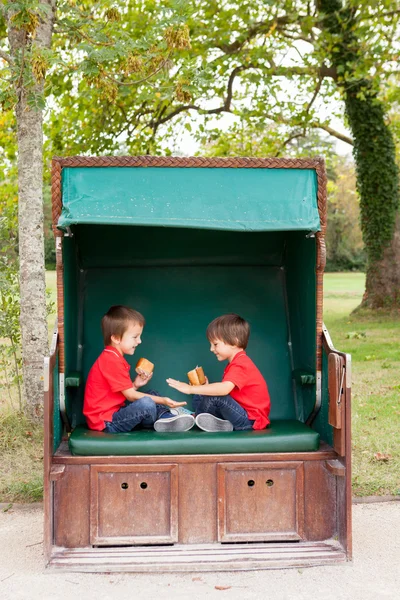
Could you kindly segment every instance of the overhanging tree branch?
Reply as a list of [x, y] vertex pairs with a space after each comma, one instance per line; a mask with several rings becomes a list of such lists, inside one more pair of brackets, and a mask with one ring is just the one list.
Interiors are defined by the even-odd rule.
[[279, 157], [282, 153], [283, 149], [292, 141], [295, 139], [301, 138], [302, 137], [306, 137], [306, 131], [304, 128], [302, 132], [290, 135], [282, 144], [280, 149], [275, 155], [275, 157]]
[[354, 143], [352, 139], [344, 134], [342, 134], [331, 127], [330, 126], [323, 123], [315, 122], [311, 122], [310, 125], [312, 127], [321, 129], [325, 131], [334, 137], [352, 146], [354, 145]]
[[182, 105], [176, 108], [164, 116], [166, 108], [156, 119], [153, 119], [149, 125], [153, 130], [157, 130], [159, 126], [169, 121], [181, 113], [193, 110], [207, 114], [220, 114], [224, 112], [231, 112], [231, 104], [233, 96], [233, 84], [235, 79], [240, 73], [250, 69], [258, 69], [267, 75], [279, 77], [285, 77], [297, 75], [318, 75], [319, 79], [314, 95], [308, 106], [307, 111], [309, 111], [319, 92], [322, 82], [325, 77], [336, 78], [336, 69], [332, 67], [322, 66], [313, 70], [307, 67], [285, 67], [279, 66], [267, 67], [253, 63], [246, 65], [240, 65], [234, 68], [229, 77], [227, 85], [227, 93], [224, 101], [222, 105], [213, 109], [204, 109], [194, 104]]
[[[251, 27], [238, 39], [230, 44], [216, 44], [216, 47], [223, 51], [226, 54], [233, 54], [241, 50], [244, 45], [259, 35], [271, 35], [276, 30], [280, 30], [286, 26], [296, 23], [297, 24], [301, 23], [302, 19], [309, 18], [309, 15], [297, 15], [293, 16], [283, 15], [282, 16], [271, 19], [267, 21], [261, 21], [255, 24]], [[318, 26], [316, 22], [314, 26]]]
[[386, 11], [388, 12], [382, 12], [376, 13], [360, 18], [359, 22], [363, 22], [369, 20], [379, 17], [379, 19], [386, 17], [394, 16], [400, 14], [400, 9], [396, 9], [398, 10]]
[[163, 60], [160, 66], [155, 70], [144, 78], [130, 82], [124, 82], [116, 79], [106, 73], [104, 73], [104, 77], [105, 77], [114, 83], [120, 86], [131, 86], [138, 85], [149, 80], [150, 79], [155, 75], [159, 73], [166, 65], [168, 65], [169, 58], [168, 58], [164, 60]]
[[9, 63], [10, 65], [14, 63], [14, 62], [10, 55], [7, 53], [1, 50], [0, 51], [0, 58], [1, 58], [5, 61]]
[[322, 83], [323, 79], [321, 78], [319, 78], [315, 89], [312, 97], [306, 109], [306, 113], [309, 114], [311, 108], [316, 99], [321, 88]]

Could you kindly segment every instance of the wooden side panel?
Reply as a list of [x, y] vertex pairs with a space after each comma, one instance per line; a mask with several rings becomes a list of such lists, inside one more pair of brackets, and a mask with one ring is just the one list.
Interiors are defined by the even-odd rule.
[[53, 428], [54, 400], [54, 395], [53, 376], [57, 358], [58, 348], [58, 336], [57, 329], [54, 330], [49, 357], [45, 357], [44, 362], [44, 449], [43, 469], [44, 491], [44, 554], [46, 562], [50, 559], [53, 534], [53, 487], [50, 481], [50, 473], [52, 464], [53, 444], [54, 433]]
[[338, 479], [338, 492], [337, 499], [339, 511], [339, 540], [346, 552], [349, 560], [352, 558], [352, 506], [351, 465], [351, 390], [349, 381], [346, 387], [345, 411], [345, 417], [346, 423], [345, 434], [346, 444], [344, 462], [346, 470], [346, 476]]
[[333, 426], [333, 446], [335, 451], [341, 456], [345, 456], [345, 400], [346, 396], [345, 391], [345, 379], [346, 371], [344, 358], [336, 353], [331, 352], [328, 357], [328, 371], [329, 393], [329, 424]]
[[97, 465], [91, 467], [91, 511], [90, 540], [93, 545], [163, 544], [176, 542], [178, 538], [178, 465], [131, 466], [127, 465]]
[[335, 353], [330, 353], [328, 356], [328, 375], [329, 397], [329, 419], [328, 417], [329, 424], [337, 429], [341, 429], [342, 425], [342, 401], [344, 394], [342, 393], [344, 380], [344, 359]]
[[54, 542], [56, 546], [63, 546], [69, 548], [89, 546], [89, 512], [90, 490], [89, 469], [89, 465], [82, 465], [76, 466], [68, 465], [63, 476], [52, 484], [54, 487]]
[[179, 464], [179, 543], [186, 544], [196, 544], [217, 541], [217, 465], [212, 463], [198, 464], [187, 464]]
[[334, 448], [339, 456], [343, 458], [339, 459], [345, 469], [345, 474], [341, 477], [337, 477], [337, 509], [338, 535], [339, 541], [346, 553], [348, 559], [352, 559], [352, 503], [351, 480], [351, 359], [350, 355], [337, 351], [334, 347], [326, 327], [323, 327], [323, 339], [324, 351], [329, 354], [333, 353], [339, 356], [345, 368], [344, 373], [342, 397], [341, 418], [341, 429], [334, 429]]
[[304, 468], [302, 463], [257, 463], [250, 465], [243, 463], [218, 465], [218, 540], [224, 542], [253, 541], [298, 540], [304, 538]]
[[312, 462], [304, 463], [304, 470], [305, 484], [304, 488], [305, 516], [305, 539], [311, 541], [324, 540], [329, 539], [335, 536], [337, 532], [337, 515], [336, 492], [336, 477], [329, 473], [322, 462]]

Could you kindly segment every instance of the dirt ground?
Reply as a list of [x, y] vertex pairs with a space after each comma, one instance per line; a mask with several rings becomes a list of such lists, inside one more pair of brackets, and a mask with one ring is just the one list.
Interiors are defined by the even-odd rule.
[[76, 600], [80, 598], [100, 600], [116, 599], [120, 600], [207, 599], [234, 599], [309, 600], [315, 598], [326, 600], [372, 600], [400, 598], [400, 502], [355, 504], [353, 516], [354, 557], [353, 563], [324, 567], [229, 573], [156, 574], [91, 574], [55, 572], [44, 568], [42, 548], [42, 533], [43, 513], [41, 507], [20, 507], [0, 512], [0, 600]]

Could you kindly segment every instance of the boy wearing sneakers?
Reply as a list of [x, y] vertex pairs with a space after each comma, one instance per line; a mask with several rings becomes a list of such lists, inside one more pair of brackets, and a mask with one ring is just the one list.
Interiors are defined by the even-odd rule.
[[270, 401], [267, 385], [261, 373], [245, 352], [250, 334], [250, 328], [248, 322], [236, 314], [227, 314], [215, 319], [209, 324], [206, 334], [211, 345], [210, 350], [219, 361], [228, 360], [221, 382], [194, 386], [168, 378], [167, 383], [172, 387], [185, 394], [195, 394], [193, 399], [197, 426], [204, 431], [260, 430], [265, 429], [269, 423]]
[[157, 392], [143, 393], [137, 390], [149, 382], [152, 376], [141, 373], [132, 381], [129, 374], [130, 366], [123, 355], [133, 355], [137, 347], [141, 342], [141, 336], [145, 322], [144, 318], [139, 312], [124, 306], [112, 306], [104, 316], [101, 322], [105, 348], [91, 368], [86, 382], [83, 411], [90, 429], [110, 433], [128, 432], [138, 426], [164, 431], [186, 431], [194, 425], [194, 417], [189, 414], [179, 414], [177, 407], [183, 406], [187, 402], [176, 402], [167, 397], [161, 397]]

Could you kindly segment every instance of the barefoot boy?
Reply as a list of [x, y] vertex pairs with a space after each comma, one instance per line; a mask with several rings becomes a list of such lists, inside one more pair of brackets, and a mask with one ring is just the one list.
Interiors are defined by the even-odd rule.
[[86, 384], [83, 411], [90, 429], [112, 433], [120, 433], [130, 431], [139, 425], [146, 428], [154, 428], [159, 431], [186, 431], [194, 425], [194, 418], [189, 414], [177, 414], [173, 409], [185, 405], [187, 402], [176, 402], [167, 397], [160, 397], [157, 392], [145, 393], [137, 390], [148, 383], [152, 375], [139, 374], [132, 383], [129, 373], [130, 367], [123, 355], [133, 355], [137, 346], [141, 343], [141, 336], [145, 322], [144, 318], [139, 312], [124, 306], [112, 306], [104, 316], [101, 323], [105, 348], [90, 370]]
[[250, 328], [248, 322], [236, 314], [228, 314], [217, 318], [209, 324], [206, 334], [211, 345], [210, 350], [219, 361], [228, 360], [221, 382], [194, 386], [172, 379], [167, 379], [167, 383], [172, 387], [185, 394], [195, 394], [193, 399], [196, 416], [196, 425], [205, 431], [225, 431], [255, 429], [265, 429], [269, 423], [270, 401], [267, 385], [261, 373], [245, 352], [248, 343]]

